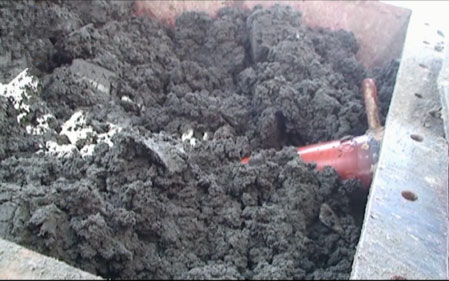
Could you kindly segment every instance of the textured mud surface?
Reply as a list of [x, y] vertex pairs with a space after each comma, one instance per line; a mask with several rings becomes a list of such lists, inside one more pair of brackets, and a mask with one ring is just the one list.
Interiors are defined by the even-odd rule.
[[[27, 97], [17, 103], [6, 90], [0, 97], [0, 236], [62, 260], [81, 269], [109, 278], [167, 278], [298, 279], [348, 278], [361, 227], [352, 214], [350, 196], [359, 186], [354, 181], [340, 182], [333, 169], [318, 172], [301, 161], [292, 146], [365, 133], [366, 123], [359, 86], [367, 71], [354, 60], [358, 47], [353, 35], [344, 31], [311, 30], [301, 22], [300, 14], [282, 6], [245, 12], [231, 9], [222, 10], [216, 19], [197, 13], [187, 13], [178, 18], [174, 29], [170, 30], [147, 18], [133, 17], [132, 2], [74, 1], [0, 2], [0, 83], [7, 84], [25, 69], [39, 81], [36, 89], [26, 89]], [[249, 165], [239, 164], [241, 157], [252, 154]], [[381, 97], [391, 95], [386, 86]], [[381, 81], [392, 81], [386, 73]]]

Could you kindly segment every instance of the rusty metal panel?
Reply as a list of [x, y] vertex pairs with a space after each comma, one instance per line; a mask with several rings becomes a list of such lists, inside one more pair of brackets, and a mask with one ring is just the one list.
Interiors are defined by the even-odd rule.
[[426, 39], [430, 35], [437, 35], [438, 31], [418, 17], [412, 14], [408, 30], [401, 62], [385, 128], [385, 132], [377, 168], [370, 191], [361, 236], [354, 261], [351, 279], [448, 279], [448, 146], [444, 134], [443, 121], [441, 117], [441, 106], [437, 82], [444, 60], [443, 52], [438, 47], [445, 38], [440, 35], [438, 42], [432, 42]]
[[302, 12], [304, 22], [311, 26], [328, 28], [333, 30], [342, 29], [353, 32], [360, 45], [360, 49], [357, 55], [358, 60], [367, 67], [380, 66], [400, 57], [410, 14], [410, 10], [386, 4], [376, 1], [288, 1], [262, 0], [204, 1], [153, 0], [136, 0], [136, 11], [137, 15], [146, 14], [170, 25], [174, 25], [176, 17], [186, 11], [199, 11], [208, 13], [214, 16], [221, 7], [237, 7], [243, 9], [251, 9], [257, 5], [268, 7], [278, 3], [289, 6]]

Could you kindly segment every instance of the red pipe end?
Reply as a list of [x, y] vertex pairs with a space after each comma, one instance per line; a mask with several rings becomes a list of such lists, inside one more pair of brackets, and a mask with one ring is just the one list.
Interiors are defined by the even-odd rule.
[[245, 157], [241, 159], [240, 163], [243, 164], [247, 164], [249, 162], [250, 158], [249, 156], [247, 157]]
[[378, 153], [379, 144], [375, 139], [370, 136], [365, 135], [353, 138], [343, 141], [339, 140], [316, 144], [303, 147], [297, 148], [298, 153], [305, 162], [310, 163], [316, 163], [318, 170], [322, 170], [325, 166], [330, 166], [336, 170], [342, 180], [351, 179], [357, 179], [361, 181], [365, 189], [368, 189], [371, 183], [375, 164], [377, 161], [376, 157]]

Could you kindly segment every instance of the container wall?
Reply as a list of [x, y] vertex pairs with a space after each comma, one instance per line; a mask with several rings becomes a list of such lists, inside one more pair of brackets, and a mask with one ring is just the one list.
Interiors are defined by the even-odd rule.
[[[323, 27], [333, 29], [345, 29], [354, 33], [360, 44], [358, 59], [368, 68], [382, 65], [394, 59], [400, 57], [404, 42], [407, 27], [410, 15], [410, 10], [374, 1], [282, 1], [281, 3], [302, 11], [305, 23], [314, 27]], [[203, 11], [213, 15], [221, 8], [229, 6], [238, 7], [244, 9], [251, 9], [258, 4], [267, 7], [276, 3], [277, 1], [156, 1], [137, 0], [136, 5], [136, 11], [138, 15], [149, 15], [160, 20], [165, 23], [173, 25], [176, 17], [185, 11]]]

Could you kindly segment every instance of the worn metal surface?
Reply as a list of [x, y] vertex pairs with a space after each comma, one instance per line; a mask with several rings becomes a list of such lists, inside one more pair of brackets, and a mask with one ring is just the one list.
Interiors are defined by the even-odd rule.
[[[442, 107], [442, 117], [444, 121], [444, 126], [446, 138], [449, 142], [449, 42], [446, 42], [445, 51], [445, 57], [443, 65], [438, 80], [438, 84], [440, 96]], [[440, 30], [439, 33], [440, 36], [444, 36], [444, 32]]]
[[102, 279], [98, 277], [70, 266], [57, 260], [29, 250], [14, 243], [1, 239], [0, 240], [0, 279], [59, 279], [82, 280]]
[[215, 15], [220, 8], [233, 6], [243, 9], [251, 9], [258, 5], [268, 7], [278, 3], [289, 6], [302, 12], [304, 22], [310, 26], [328, 28], [333, 30], [344, 29], [353, 32], [359, 43], [360, 48], [356, 58], [367, 67], [380, 66], [398, 57], [401, 53], [410, 14], [410, 10], [389, 5], [375, 1], [300, 1], [294, 0], [290, 1], [260, 0], [238, 0], [216, 1], [189, 1], [167, 0], [136, 0], [136, 14], [141, 15], [146, 14], [170, 25], [174, 24], [176, 17], [186, 11], [200, 11]]
[[[444, 39], [435, 28], [423, 21], [421, 17], [412, 14], [410, 21], [395, 88], [386, 123], [384, 137], [377, 169], [374, 176], [366, 208], [365, 218], [361, 236], [354, 261], [351, 279], [448, 279], [448, 148], [440, 112], [441, 107], [437, 82], [444, 58], [443, 52], [435, 46]], [[432, 41], [428, 37], [437, 39]]]

